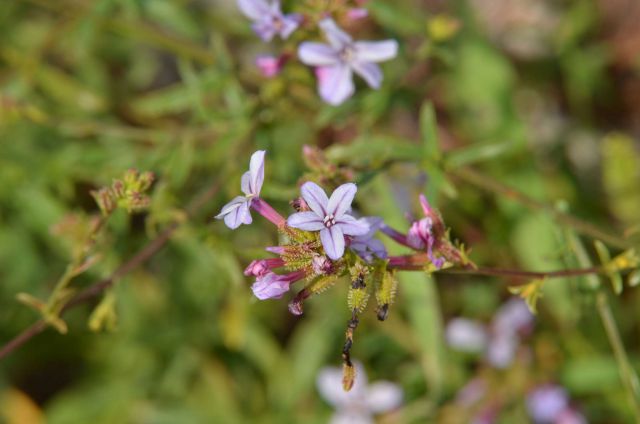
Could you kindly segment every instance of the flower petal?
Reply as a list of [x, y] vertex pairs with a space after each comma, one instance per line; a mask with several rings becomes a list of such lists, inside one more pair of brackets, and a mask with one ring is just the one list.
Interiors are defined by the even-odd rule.
[[238, 0], [237, 4], [240, 10], [244, 15], [253, 20], [259, 20], [266, 14], [270, 13], [270, 7], [266, 0]]
[[328, 202], [327, 209], [327, 214], [333, 214], [336, 219], [337, 220], [343, 215], [350, 210], [353, 199], [357, 191], [357, 186], [352, 183], [346, 183], [335, 189]]
[[256, 281], [251, 288], [254, 294], [258, 299], [263, 300], [272, 298], [276, 299], [281, 298], [283, 294], [289, 291], [290, 283], [282, 276], [271, 272], [257, 278]]
[[385, 245], [380, 240], [376, 239], [371, 239], [368, 244], [368, 247], [371, 252], [377, 257], [381, 259], [386, 259], [388, 255]]
[[244, 195], [249, 195], [251, 192], [251, 181], [250, 183], [251, 178], [250, 171], [247, 171], [242, 175], [241, 180], [241, 191], [246, 194]]
[[338, 52], [333, 48], [327, 44], [312, 42], [304, 42], [300, 44], [298, 51], [298, 55], [300, 59], [304, 64], [312, 66], [320, 66], [333, 65], [339, 63]]
[[326, 210], [328, 202], [329, 201], [324, 191], [321, 187], [316, 184], [312, 182], [305, 182], [301, 187], [301, 194], [305, 201], [309, 207], [314, 212], [322, 219], [326, 216]]
[[390, 382], [381, 381], [371, 384], [368, 388], [368, 392], [366, 396], [367, 405], [369, 406], [369, 410], [375, 414], [386, 412], [395, 408], [401, 405], [403, 397], [403, 391], [399, 386]]
[[252, 26], [252, 28], [257, 35], [265, 42], [271, 41], [275, 35], [277, 31], [270, 19], [264, 19], [256, 22]]
[[338, 220], [336, 220], [336, 225], [340, 225], [341, 229], [345, 235], [356, 236], [361, 236], [365, 235], [369, 232], [370, 228], [369, 224], [363, 219], [356, 220], [356, 219], [349, 215], [344, 215]]
[[345, 32], [340, 29], [337, 25], [334, 20], [329, 18], [325, 18], [319, 22], [319, 26], [323, 31], [327, 39], [332, 46], [338, 50], [342, 50], [346, 46], [352, 43], [352, 38]]
[[281, 21], [281, 28], [279, 32], [282, 39], [287, 39], [298, 27], [302, 21], [302, 15], [298, 14], [290, 14], [282, 16]]
[[361, 61], [357, 61], [352, 63], [351, 65], [354, 71], [364, 79], [371, 88], [378, 89], [380, 88], [383, 78], [382, 72], [379, 66], [374, 63]]
[[289, 216], [287, 220], [287, 224], [291, 227], [299, 229], [306, 231], [318, 231], [325, 228], [321, 218], [314, 212], [300, 212]]
[[354, 43], [355, 54], [356, 60], [367, 62], [379, 62], [389, 60], [393, 58], [397, 55], [398, 45], [397, 41], [393, 40], [387, 40], [383, 41], [378, 41], [374, 42], [366, 41], [359, 41]]
[[249, 224], [252, 222], [252, 218], [250, 214], [248, 202], [244, 201], [239, 207], [235, 208], [227, 213], [224, 217], [224, 221], [227, 226], [231, 229], [236, 229], [242, 224]]
[[260, 194], [264, 179], [264, 159], [266, 151], [262, 150], [258, 150], [251, 156], [249, 169], [250, 175], [249, 185], [250, 189], [250, 193], [246, 194], [252, 194], [256, 196]]
[[320, 238], [324, 249], [328, 257], [333, 260], [338, 260], [343, 256], [345, 247], [344, 235], [340, 225], [335, 225], [329, 228], [325, 228], [320, 231]]
[[341, 104], [348, 98], [353, 95], [355, 89], [352, 78], [352, 72], [350, 67], [342, 64], [318, 68], [318, 88], [321, 98], [326, 102], [335, 106]]
[[241, 206], [241, 204], [246, 202], [246, 197], [242, 196], [237, 196], [229, 202], [228, 203], [224, 205], [219, 214], [214, 217], [217, 219], [221, 219], [232, 211]]

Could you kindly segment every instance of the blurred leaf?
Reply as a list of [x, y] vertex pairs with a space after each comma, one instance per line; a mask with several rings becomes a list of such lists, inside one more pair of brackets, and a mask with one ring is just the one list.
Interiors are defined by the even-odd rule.
[[623, 134], [613, 133], [604, 138], [602, 145], [602, 154], [603, 182], [609, 204], [614, 214], [629, 226], [636, 225], [640, 222], [640, 179], [640, 169], [639, 165], [640, 157], [633, 139]]

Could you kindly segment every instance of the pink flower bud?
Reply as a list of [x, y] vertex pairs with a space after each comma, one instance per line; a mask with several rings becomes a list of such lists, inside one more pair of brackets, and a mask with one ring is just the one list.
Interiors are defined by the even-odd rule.
[[263, 76], [267, 78], [272, 78], [276, 76], [280, 73], [283, 63], [279, 58], [272, 56], [264, 55], [256, 58], [255, 63], [258, 68]]

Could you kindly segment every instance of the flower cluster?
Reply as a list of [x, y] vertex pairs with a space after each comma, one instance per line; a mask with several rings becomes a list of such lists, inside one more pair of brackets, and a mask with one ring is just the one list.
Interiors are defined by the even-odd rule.
[[[392, 59], [397, 55], [398, 45], [395, 40], [375, 41], [354, 41], [350, 35], [341, 29], [331, 17], [324, 17], [317, 23], [328, 44], [311, 41], [304, 41], [297, 47], [299, 60], [306, 65], [314, 67], [318, 83], [318, 91], [321, 98], [330, 105], [339, 105], [352, 96], [355, 90], [352, 73], [358, 74], [371, 88], [378, 89], [382, 85], [383, 74], [377, 63]], [[278, 34], [284, 41], [305, 22], [316, 21], [297, 13], [283, 14], [279, 0], [238, 0], [238, 5], [241, 12], [253, 21], [252, 27], [255, 33], [265, 42], [271, 41]], [[276, 76], [290, 57], [285, 53], [278, 57], [263, 55], [257, 58], [256, 64], [264, 76], [270, 78]], [[365, 8], [354, 8], [347, 11], [346, 15], [349, 20], [356, 20], [368, 16]]]
[[[452, 243], [439, 214], [428, 205], [424, 196], [420, 197], [425, 217], [410, 224], [408, 232], [404, 234], [386, 225], [381, 217], [359, 217], [352, 207], [357, 191], [356, 183], [345, 183], [340, 185], [329, 195], [316, 183], [308, 181], [301, 185], [301, 197], [292, 201], [295, 211], [285, 219], [261, 197], [265, 168], [265, 151], [257, 151], [252, 155], [248, 171], [241, 176], [241, 189], [244, 195], [236, 197], [224, 206], [216, 218], [222, 219], [231, 230], [252, 222], [251, 208], [275, 225], [282, 236], [280, 245], [265, 248], [275, 257], [251, 261], [244, 274], [256, 278], [251, 290], [259, 300], [281, 298], [295, 282], [306, 281], [305, 285], [289, 303], [289, 310], [296, 315], [303, 314], [303, 303], [306, 299], [327, 289], [344, 277], [350, 281], [348, 304], [352, 314], [347, 333], [347, 341], [343, 355], [347, 367], [352, 367], [349, 356], [353, 333], [358, 323], [357, 315], [365, 309], [372, 294], [376, 298], [378, 319], [384, 320], [395, 297], [397, 282], [395, 276], [396, 270], [424, 270], [428, 272], [455, 265], [470, 265], [463, 250]], [[383, 243], [377, 235], [389, 235], [391, 239], [415, 251], [413, 255], [389, 256]], [[353, 382], [346, 381], [345, 388], [350, 388]]]

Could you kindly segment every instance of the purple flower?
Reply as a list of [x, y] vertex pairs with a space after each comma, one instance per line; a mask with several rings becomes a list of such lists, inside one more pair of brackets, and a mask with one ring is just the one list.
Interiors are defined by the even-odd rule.
[[382, 218], [376, 217], [366, 217], [361, 219], [369, 225], [369, 231], [365, 234], [360, 236], [354, 237], [350, 245], [351, 248], [362, 258], [369, 263], [373, 261], [374, 256], [381, 259], [385, 259], [387, 256], [387, 252], [383, 243], [379, 240], [373, 238], [376, 233], [381, 227], [383, 224]]
[[238, 0], [238, 5], [243, 14], [253, 21], [252, 27], [254, 31], [263, 41], [268, 42], [278, 33], [282, 39], [286, 39], [300, 24], [302, 20], [300, 14], [291, 14], [285, 15], [282, 13], [279, 0]]
[[218, 219], [224, 219], [225, 224], [231, 229], [236, 229], [242, 224], [251, 224], [252, 218], [249, 209], [253, 200], [259, 196], [264, 180], [264, 161], [265, 151], [259, 150], [251, 155], [249, 171], [245, 172], [241, 179], [241, 189], [245, 196], [237, 196], [223, 207], [221, 211], [215, 218]]
[[263, 300], [273, 298], [281, 298], [283, 294], [290, 290], [290, 284], [304, 277], [304, 273], [301, 271], [294, 272], [283, 275], [273, 273], [269, 271], [269, 272], [258, 276], [251, 288], [254, 294], [258, 299]]
[[380, 87], [383, 77], [381, 69], [376, 63], [391, 59], [396, 56], [398, 45], [395, 40], [388, 40], [376, 42], [364, 41], [355, 41], [346, 33], [340, 29], [332, 19], [326, 18], [321, 21], [319, 25], [323, 31], [329, 43], [305, 42], [300, 45], [298, 52], [300, 60], [307, 65], [319, 67], [317, 72], [319, 93], [323, 100], [332, 105], [337, 105], [343, 102], [353, 94], [354, 88], [352, 73], [355, 72], [363, 78], [371, 88], [377, 89]]
[[295, 213], [287, 219], [287, 225], [306, 231], [320, 231], [320, 238], [327, 256], [333, 260], [339, 259], [343, 256], [345, 247], [345, 235], [354, 236], [365, 235], [369, 230], [369, 226], [365, 221], [357, 220], [348, 213], [357, 190], [356, 184], [351, 183], [343, 184], [336, 189], [329, 199], [323, 189], [313, 182], [307, 182], [301, 186], [301, 194], [311, 211]]
[[565, 389], [559, 386], [550, 384], [539, 386], [530, 393], [527, 397], [527, 408], [531, 417], [536, 424], [549, 424], [554, 423], [569, 406], [569, 400], [568, 395]]

